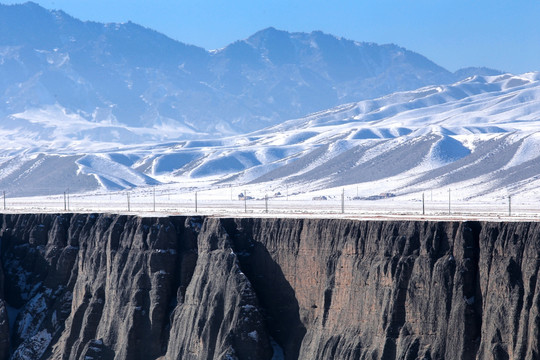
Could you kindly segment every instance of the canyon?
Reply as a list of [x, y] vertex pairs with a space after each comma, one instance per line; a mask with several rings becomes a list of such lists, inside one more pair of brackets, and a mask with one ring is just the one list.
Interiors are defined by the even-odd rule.
[[258, 218], [228, 218], [189, 216], [141, 217], [135, 215], [64, 213], [58, 214], [0, 214], [0, 359], [410, 359], [539, 359], [540, 305], [540, 222], [429, 221], [419, 220], [366, 221], [346, 219]]

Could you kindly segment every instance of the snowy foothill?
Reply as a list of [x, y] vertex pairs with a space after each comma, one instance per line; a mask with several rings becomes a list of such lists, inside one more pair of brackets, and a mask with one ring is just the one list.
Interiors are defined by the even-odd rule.
[[[418, 214], [424, 195], [424, 212], [434, 216], [446, 214], [449, 191], [453, 215], [505, 216], [511, 206], [515, 215], [521, 213], [534, 219], [540, 203], [540, 72], [522, 75], [475, 76], [451, 85], [432, 86], [341, 106], [251, 133], [228, 137], [171, 141], [166, 137], [157, 142], [152, 131], [149, 142], [135, 141], [122, 144], [105, 137], [100, 141], [79, 142], [86, 137], [72, 137], [80, 124], [82, 135], [88, 128], [76, 119], [65, 128], [59, 125], [74, 118], [65, 114], [54, 120], [47, 112], [16, 115], [42, 127], [55, 129], [52, 136], [61, 142], [44, 145], [38, 141], [34, 147], [27, 147], [29, 136], [13, 131], [5, 143], [0, 144], [3, 155], [0, 159], [0, 191], [6, 191], [7, 211], [64, 211], [64, 193], [70, 193], [70, 211], [127, 211], [128, 193], [131, 211], [153, 213], [156, 196], [156, 213], [193, 213], [196, 192], [198, 212], [214, 215], [239, 214], [265, 214], [268, 202], [268, 213], [293, 214], [341, 214], [341, 195], [348, 215]], [[237, 199], [246, 192], [249, 200]], [[21, 147], [13, 147], [19, 137]]]

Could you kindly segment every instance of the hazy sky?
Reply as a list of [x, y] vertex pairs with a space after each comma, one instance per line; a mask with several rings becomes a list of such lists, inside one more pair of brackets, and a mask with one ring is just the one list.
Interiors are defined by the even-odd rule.
[[[515, 73], [521, 73], [534, 70], [540, 71], [540, 0], [501, 1], [497, 0], [313, 0], [137, 0], [37, 0], [39, 4], [48, 9], [61, 9], [79, 19], [103, 22], [125, 22], [129, 20], [163, 33], [177, 40], [210, 49], [220, 48], [236, 40], [245, 38], [262, 29], [271, 26], [282, 30], [309, 32], [317, 30], [354, 40], [381, 43], [394, 43], [422, 54], [451, 71], [467, 66], [485, 66]], [[22, 2], [0, 0], [4, 5]]]

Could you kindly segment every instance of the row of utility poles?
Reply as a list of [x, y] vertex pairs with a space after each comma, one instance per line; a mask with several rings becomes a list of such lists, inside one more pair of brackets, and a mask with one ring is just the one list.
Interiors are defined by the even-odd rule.
[[[449, 188], [448, 193], [448, 213], [450, 216], [451, 212], [451, 191]], [[426, 194], [422, 193], [422, 215], [425, 215], [425, 195]], [[433, 200], [433, 195], [431, 191], [431, 200]]]
[[[69, 189], [63, 192], [64, 211], [70, 211], [70, 196]], [[341, 193], [341, 214], [345, 213], [345, 190], [343, 189]], [[244, 204], [244, 213], [248, 212], [247, 204], [248, 196], [247, 190], [244, 190], [243, 196]], [[512, 216], [512, 196], [508, 195], [508, 216]], [[131, 204], [130, 193], [126, 191], [127, 211], [131, 211]], [[425, 194], [422, 192], [422, 215], [426, 215]], [[448, 193], [448, 214], [451, 215], [451, 191], [449, 188]], [[153, 202], [153, 211], [156, 212], [156, 192], [154, 187], [152, 194]], [[265, 204], [265, 213], [268, 213], [268, 202], [269, 198], [266, 193], [264, 198]], [[195, 212], [198, 213], [198, 192], [195, 192]], [[7, 210], [6, 201], [6, 192], [3, 190], [3, 209]], [[232, 186], [231, 189], [231, 201], [233, 200], [232, 193]], [[431, 191], [431, 200], [433, 200], [433, 194]], [[288, 199], [288, 188], [287, 190], [287, 201]]]
[[[343, 189], [340, 196], [341, 200], [341, 214], [345, 213], [345, 190]], [[64, 210], [69, 211], [69, 190], [64, 193]], [[244, 190], [243, 196], [244, 204], [244, 212], [247, 213], [248, 211], [247, 203], [248, 197], [249, 199], [247, 190]], [[448, 193], [448, 215], [451, 215], [452, 211], [451, 191], [449, 188]], [[509, 194], [508, 199], [508, 216], [512, 216], [512, 198]], [[197, 213], [199, 209], [198, 202], [198, 192], [195, 192], [194, 197], [194, 204], [195, 212]], [[425, 193], [422, 193], [422, 215], [426, 215], [425, 197]], [[127, 210], [131, 211], [130, 193], [126, 191], [127, 205]], [[156, 212], [156, 196], [155, 189], [153, 189], [153, 211]], [[265, 204], [265, 213], [268, 213], [268, 202], [269, 198], [266, 193], [264, 198]], [[4, 211], [6, 208], [6, 202], [5, 191], [3, 192], [4, 204]], [[433, 195], [431, 191], [431, 200], [433, 200]], [[233, 200], [232, 193], [231, 189], [231, 201]]]
[[[63, 192], [63, 199], [64, 207], [64, 211], [69, 211], [70, 207], [70, 200], [69, 189], [67, 189], [67, 190]], [[2, 191], [3, 203], [3, 210], [5, 210], [7, 209], [6, 200], [6, 192], [4, 191]]]
[[[512, 198], [510, 194], [508, 197], [508, 216], [512, 216], [512, 201], [511, 203]], [[451, 191], [449, 188], [448, 193], [448, 214], [451, 215]], [[423, 192], [422, 195], [422, 215], [425, 215], [425, 196]], [[343, 208], [343, 199], [342, 201], [342, 210]], [[432, 193], [431, 195], [431, 200], [432, 198]]]
[[[345, 212], [345, 190], [343, 189], [341, 193], [341, 213], [344, 214]], [[244, 212], [248, 213], [247, 208], [247, 203], [248, 197], [245, 189], [243, 194], [244, 206]], [[451, 215], [451, 190], [450, 188], [448, 191], [448, 215]], [[425, 195], [426, 194], [422, 193], [422, 215], [426, 215], [425, 199]], [[509, 194], [508, 199], [508, 216], [512, 216], [511, 196]], [[264, 198], [265, 202], [265, 213], [268, 213], [268, 196], [266, 193]], [[198, 207], [197, 192], [195, 192], [195, 212], [198, 212]], [[155, 210], [155, 192], [154, 194], [154, 212]], [[433, 195], [431, 192], [431, 200], [433, 199]]]

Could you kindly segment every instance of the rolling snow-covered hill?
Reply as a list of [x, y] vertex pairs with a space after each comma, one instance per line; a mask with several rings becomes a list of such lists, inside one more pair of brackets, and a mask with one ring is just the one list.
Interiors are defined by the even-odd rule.
[[395, 45], [381, 45], [352, 41], [319, 32], [305, 33], [290, 33], [269, 28], [218, 50], [209, 51], [173, 40], [159, 33], [132, 23], [118, 24], [104, 24], [80, 21], [61, 11], [50, 11], [30, 2], [20, 5], [0, 5], [0, 128], [15, 148], [20, 139], [25, 148], [33, 145], [42, 147], [53, 141], [55, 147], [86, 148], [89, 143], [100, 142], [113, 145], [184, 139], [219, 137], [253, 131], [345, 103], [377, 97], [398, 91], [411, 90], [431, 84], [448, 84], [476, 74], [493, 75], [495, 70], [471, 68], [451, 73], [422, 56]]
[[458, 188], [464, 198], [537, 192], [540, 184], [540, 73], [528, 73], [522, 75], [474, 76], [451, 85], [430, 86], [411, 91], [399, 92], [375, 99], [351, 103], [244, 135], [233, 136], [221, 139], [193, 140], [125, 146], [111, 148], [111, 144], [93, 144], [84, 151], [65, 148], [30, 148], [25, 151], [12, 150], [9, 141], [0, 145], [4, 155], [0, 160], [0, 189], [5, 189], [12, 194], [37, 194], [60, 193], [69, 187], [73, 191], [90, 191], [103, 188], [114, 190], [173, 182], [183, 187], [198, 183], [228, 185], [250, 184], [268, 193], [288, 186], [296, 192], [307, 192], [356, 185], [360, 196], [367, 197], [385, 192], [400, 195], [414, 194], [429, 189]]

